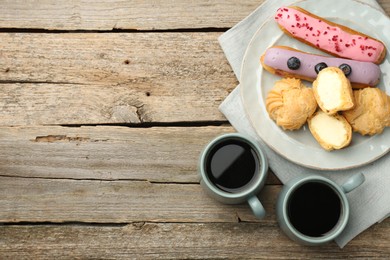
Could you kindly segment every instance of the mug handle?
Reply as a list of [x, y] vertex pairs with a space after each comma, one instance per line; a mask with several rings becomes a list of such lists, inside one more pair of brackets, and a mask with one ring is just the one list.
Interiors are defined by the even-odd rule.
[[265, 210], [263, 206], [257, 197], [258, 196], [253, 196], [248, 199], [248, 203], [252, 210], [252, 211], [256, 217], [260, 219], [264, 218], [266, 214]]
[[359, 186], [365, 181], [365, 176], [361, 173], [359, 173], [352, 176], [341, 186], [344, 192], [347, 193], [351, 192], [353, 190]]

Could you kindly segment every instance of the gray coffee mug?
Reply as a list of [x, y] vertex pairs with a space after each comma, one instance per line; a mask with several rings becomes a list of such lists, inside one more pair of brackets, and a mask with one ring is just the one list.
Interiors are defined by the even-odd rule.
[[[257, 142], [253, 139], [244, 135], [236, 133], [222, 135], [216, 138], [206, 145], [200, 155], [198, 170], [200, 178], [200, 184], [208, 194], [210, 196], [220, 202], [227, 204], [238, 204], [248, 202], [248, 203], [256, 217], [262, 219], [265, 215], [265, 210], [258, 198], [257, 195], [263, 187], [268, 173], [268, 163], [265, 154]], [[237, 191], [227, 191], [220, 187], [213, 178], [210, 172], [211, 170], [208, 165], [213, 156], [212, 152], [220, 146], [227, 145], [232, 142], [241, 142], [249, 146], [258, 163], [258, 166], [254, 172], [253, 176], [249, 182], [236, 190]], [[229, 154], [226, 158], [226, 165], [222, 165], [222, 167], [228, 167], [229, 159]], [[235, 165], [236, 168], [243, 169], [245, 165], [240, 168], [240, 165]], [[237, 176], [234, 170], [234, 178], [241, 178]], [[241, 171], [237, 171], [238, 176]], [[220, 160], [224, 163], [224, 159]]]
[[[291, 239], [301, 244], [308, 245], [320, 245], [333, 240], [340, 235], [345, 228], [349, 220], [350, 210], [348, 200], [345, 194], [353, 190], [362, 184], [365, 180], [364, 175], [360, 173], [352, 176], [341, 186], [325, 177], [313, 175], [297, 178], [290, 181], [284, 186], [278, 197], [276, 211], [279, 225], [285, 234]], [[320, 230], [324, 227], [330, 230]], [[324, 233], [315, 233], [318, 231]], [[322, 194], [324, 198], [320, 198]], [[320, 229], [316, 231], [317, 227]]]

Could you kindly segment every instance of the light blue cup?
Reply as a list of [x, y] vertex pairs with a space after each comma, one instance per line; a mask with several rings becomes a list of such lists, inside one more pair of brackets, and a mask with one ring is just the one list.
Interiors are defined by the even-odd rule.
[[[363, 174], [359, 173], [354, 175], [347, 180], [344, 184], [340, 186], [327, 178], [320, 176], [314, 175], [293, 179], [284, 186], [278, 198], [276, 210], [278, 222], [280, 227], [289, 238], [301, 244], [314, 246], [324, 244], [337, 238], [345, 228], [348, 222], [350, 214], [350, 210], [348, 200], [345, 194], [350, 192], [361, 185], [366, 180]], [[339, 198], [341, 203], [341, 213], [338, 221], [334, 228], [332, 229], [324, 235], [319, 237], [312, 237], [301, 233], [293, 226], [289, 219], [288, 215], [289, 199], [300, 186], [308, 182], [312, 182], [325, 184], [332, 188]]]
[[[200, 184], [209, 196], [220, 202], [227, 204], [238, 204], [247, 202], [251, 208], [255, 216], [260, 219], [264, 218], [266, 213], [264, 208], [257, 196], [257, 195], [263, 187], [268, 173], [268, 162], [264, 153], [258, 143], [250, 137], [237, 133], [232, 133], [219, 136], [206, 145], [206, 146], [201, 153], [198, 166], [198, 171], [200, 178]], [[252, 179], [249, 186], [245, 186], [245, 188], [236, 193], [230, 193], [220, 189], [211, 182], [206, 171], [206, 161], [212, 149], [218, 144], [228, 140], [237, 140], [242, 141], [250, 145], [252, 149], [256, 152], [257, 158], [260, 164], [259, 170]]]

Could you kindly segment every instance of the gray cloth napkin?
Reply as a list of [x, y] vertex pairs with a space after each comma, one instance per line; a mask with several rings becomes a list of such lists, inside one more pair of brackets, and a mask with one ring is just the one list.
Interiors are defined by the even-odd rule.
[[[350, 203], [351, 213], [349, 222], [343, 233], [336, 239], [336, 243], [341, 247], [343, 247], [356, 236], [375, 223], [383, 220], [390, 215], [390, 174], [387, 172], [390, 167], [390, 155], [388, 154], [373, 163], [358, 168], [340, 171], [322, 171], [305, 168], [281, 157], [267, 146], [257, 135], [248, 118], [246, 117], [240, 95], [240, 86], [237, 86], [222, 103], [219, 108], [236, 130], [241, 133], [251, 136], [259, 141], [263, 145], [269, 160], [270, 167], [280, 180], [284, 183], [297, 176], [311, 174], [316, 174], [325, 176], [340, 184], [341, 184], [349, 177], [356, 173], [360, 172], [364, 174], [366, 178], [365, 183], [347, 195]], [[220, 36], [219, 42], [237, 78], [239, 79], [242, 60], [246, 49], [252, 37], [259, 27], [266, 21], [273, 16], [278, 7], [285, 5], [290, 5], [297, 1], [291, 0], [285, 0], [277, 1], [267, 0], [251, 14], [224, 34]], [[362, 2], [369, 4], [374, 8], [383, 11], [375, 0], [359, 0]]]

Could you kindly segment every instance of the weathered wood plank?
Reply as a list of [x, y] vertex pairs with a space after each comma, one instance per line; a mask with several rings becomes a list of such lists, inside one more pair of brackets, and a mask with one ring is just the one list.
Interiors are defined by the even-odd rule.
[[237, 81], [217, 41], [218, 33], [152, 33], [108, 34], [47, 34], [3, 33], [0, 39], [0, 75], [1, 79], [0, 104], [1, 111], [0, 125], [57, 124], [86, 124], [195, 121], [226, 120], [217, 107], [236, 85]]
[[[165, 80], [169, 80], [183, 78], [202, 81], [210, 77], [215, 80], [231, 71], [217, 40], [222, 33], [214, 32], [204, 33], [188, 32], [178, 33], [61, 33], [57, 34], [45, 33], [1, 33], [1, 55], [2, 81], [41, 82], [71, 83], [83, 85], [89, 85], [113, 83], [119, 84], [134, 83], [146, 83], [156, 78], [163, 83]], [[157, 91], [164, 92], [164, 88], [160, 87]], [[161, 86], [154, 82], [153, 86]]]
[[381, 6], [384, 10], [387, 15], [390, 15], [390, 1], [388, 0], [377, 0], [377, 1]]
[[[2, 10], [0, 14], [0, 28], [27, 28], [57, 30], [101, 30], [124, 29], [149, 30], [175, 29], [214, 28], [226, 28], [231, 27], [241, 20], [258, 7], [264, 1], [246, 0], [242, 1], [228, 0], [213, 0], [187, 1], [183, 0], [150, 2], [140, 1], [90, 1], [62, 1], [42, 0], [38, 3], [19, 0], [2, 2]], [[385, 0], [378, 1], [388, 14], [390, 13], [390, 1]]]
[[[217, 136], [225, 133], [236, 132], [231, 126], [179, 127], [165, 127], [137, 128], [106, 126], [63, 127], [55, 126], [40, 127], [0, 127], [0, 175], [12, 177], [39, 178], [70, 179], [123, 180], [143, 180], [154, 182], [194, 183], [198, 182], [197, 169], [197, 163], [201, 151], [207, 143]], [[279, 180], [271, 173], [268, 180], [268, 184], [280, 184]]]
[[64, 226], [0, 226], [0, 255], [15, 259], [35, 257], [40, 259], [67, 258], [96, 259], [127, 259], [131, 258], [152, 259], [181, 259], [192, 258], [205, 259], [209, 258], [216, 259], [254, 259], [341, 259], [345, 258], [386, 259], [390, 256], [390, 248], [388, 244], [390, 237], [390, 218], [380, 224], [376, 224], [353, 240], [341, 251], [334, 242], [316, 248], [301, 246], [289, 240], [277, 227], [275, 223], [240, 223], [234, 224], [212, 223], [195, 224], [185, 223], [181, 224], [167, 223], [134, 223], [122, 227], [108, 226], [80, 226], [76, 225]]
[[88, 127], [56, 127], [0, 127], [0, 134], [0, 172], [1, 176], [35, 178], [84, 179], [111, 180], [145, 180], [153, 182], [197, 182], [197, 162], [201, 151], [208, 142], [218, 135], [229, 132], [235, 132], [231, 126], [221, 127], [167, 127], [137, 128], [106, 126]]
[[[90, 180], [63, 180], [31, 178], [0, 177], [0, 222], [6, 223], [15, 222], [72, 222], [105, 223], [127, 223], [137, 221], [160, 222], [227, 222], [234, 223], [240, 221], [257, 221], [246, 204], [234, 205], [224, 205], [207, 196], [199, 184], [161, 184], [144, 181], [112, 181]], [[269, 216], [263, 221], [275, 222], [274, 202], [280, 189], [280, 185], [267, 185], [259, 195]]]
[[213, 27], [224, 28], [233, 26], [260, 5], [263, 1], [248, 0], [239, 2], [234, 0], [215, 0], [211, 1], [207, 0], [191, 1], [180, 0], [176, 1], [144, 1], [140, 0], [134, 1], [118, 1], [120, 0], [109, 1], [105, 0], [97, 1], [86, 0], [82, 1], [62, 1], [42, 0], [38, 3], [18, 0], [16, 1], [7, 1], [2, 4], [2, 8], [0, 14], [0, 28], [28, 28], [56, 30], [101, 30], [124, 29], [149, 30], [206, 28]]

